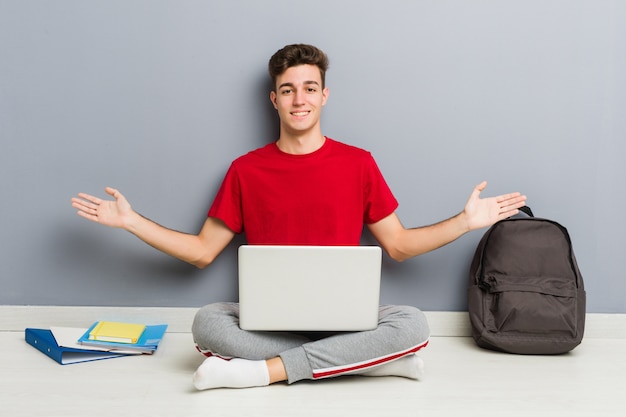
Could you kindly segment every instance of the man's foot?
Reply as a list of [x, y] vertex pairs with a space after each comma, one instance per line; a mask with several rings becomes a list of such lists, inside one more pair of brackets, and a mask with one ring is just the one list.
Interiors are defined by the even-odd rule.
[[208, 358], [202, 363], [193, 376], [193, 384], [198, 390], [202, 390], [216, 388], [242, 388], [269, 385], [270, 380], [267, 366], [265, 361], [255, 361], [236, 358], [229, 360], [225, 360], [215, 356]]
[[398, 376], [413, 379], [420, 379], [423, 377], [424, 369], [424, 363], [422, 359], [415, 354], [410, 354], [394, 361], [383, 364], [365, 372], [358, 374], [366, 376]]

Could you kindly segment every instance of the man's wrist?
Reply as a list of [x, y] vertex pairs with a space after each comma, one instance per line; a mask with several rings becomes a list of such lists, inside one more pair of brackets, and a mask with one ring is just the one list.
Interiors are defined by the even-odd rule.
[[122, 228], [127, 231], [134, 234], [138, 234], [140, 228], [141, 222], [147, 220], [141, 215], [135, 211], [131, 211], [131, 212], [123, 217]]
[[470, 223], [469, 218], [469, 217], [465, 211], [464, 210], [458, 214], [455, 218], [457, 222], [457, 226], [460, 233], [462, 235], [473, 230]]

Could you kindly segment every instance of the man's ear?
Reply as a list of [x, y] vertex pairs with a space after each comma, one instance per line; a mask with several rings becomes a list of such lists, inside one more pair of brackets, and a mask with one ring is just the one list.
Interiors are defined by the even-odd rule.
[[271, 91], [270, 94], [270, 100], [272, 103], [275, 109], [277, 109], [277, 105], [276, 98], [277, 100], [277, 95], [275, 91]]

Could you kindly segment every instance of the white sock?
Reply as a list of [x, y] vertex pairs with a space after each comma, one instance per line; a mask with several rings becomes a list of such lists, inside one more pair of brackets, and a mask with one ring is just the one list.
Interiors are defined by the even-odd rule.
[[226, 360], [213, 356], [206, 359], [195, 372], [193, 376], [193, 381], [194, 385], [198, 390], [202, 390], [214, 388], [242, 388], [269, 385], [269, 372], [265, 361], [255, 361], [236, 358], [230, 360]]
[[424, 369], [424, 363], [421, 358], [414, 354], [410, 354], [394, 361], [383, 364], [360, 374], [366, 376], [398, 376], [413, 379], [420, 379], [423, 377]]

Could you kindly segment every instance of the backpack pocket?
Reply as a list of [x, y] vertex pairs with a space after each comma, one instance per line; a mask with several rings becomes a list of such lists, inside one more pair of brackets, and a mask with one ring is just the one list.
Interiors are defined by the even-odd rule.
[[486, 278], [480, 287], [484, 291], [483, 306], [483, 317], [485, 330], [500, 333], [532, 335], [548, 335], [574, 337], [577, 333], [577, 290], [574, 282], [570, 279], [554, 277], [516, 277], [504, 276], [496, 277], [492, 276]]

